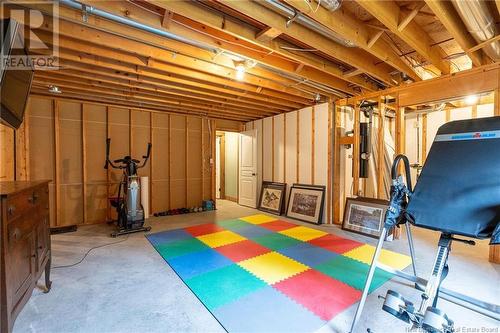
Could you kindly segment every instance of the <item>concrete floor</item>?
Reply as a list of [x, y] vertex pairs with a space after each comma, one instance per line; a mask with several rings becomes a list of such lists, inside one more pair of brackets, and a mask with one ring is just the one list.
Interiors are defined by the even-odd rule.
[[[53, 287], [47, 295], [36, 289], [15, 323], [14, 333], [31, 332], [45, 333], [94, 332], [226, 332], [217, 321], [198, 300], [157, 253], [142, 234], [133, 234], [120, 243], [97, 249], [90, 254], [83, 263], [74, 267], [54, 269], [52, 275]], [[445, 287], [497, 304], [500, 298], [500, 265], [489, 264], [487, 242], [481, 242], [478, 246], [472, 247], [459, 243], [455, 243], [450, 261], [450, 273], [444, 283]], [[125, 239], [113, 239], [108, 236], [112, 228], [104, 224], [78, 228], [78, 232], [52, 236], [53, 267], [75, 263], [91, 247]], [[419, 293], [397, 281], [392, 280], [370, 295], [357, 332], [366, 332], [367, 326], [376, 333], [409, 332], [406, 325], [381, 310], [382, 300], [377, 299], [377, 295], [385, 295], [387, 289], [395, 289], [417, 304], [420, 298]], [[149, 219], [153, 232], [254, 214], [259, 211], [239, 206], [229, 201], [220, 201], [217, 211]], [[458, 332], [487, 332], [480, 328], [489, 328], [499, 333], [500, 323], [442, 300], [439, 306], [455, 321]], [[427, 277], [433, 262], [438, 234], [424, 230], [414, 230], [418, 270], [423, 277]], [[322, 333], [333, 332], [347, 333], [357, 305], [353, 305], [318, 331]], [[342, 231], [338, 226], [320, 226], [319, 229], [375, 245], [377, 240]], [[407, 254], [407, 245], [403, 239], [386, 244], [386, 248]], [[469, 328], [478, 330], [464, 330]]]

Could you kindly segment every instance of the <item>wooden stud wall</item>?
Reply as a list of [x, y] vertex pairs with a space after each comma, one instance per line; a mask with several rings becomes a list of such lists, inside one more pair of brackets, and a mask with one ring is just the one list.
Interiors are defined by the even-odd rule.
[[162, 211], [172, 208], [188, 207], [201, 205], [202, 200], [214, 198], [215, 188], [212, 184], [214, 177], [211, 166], [216, 128], [239, 131], [241, 123], [227, 120], [217, 121], [205, 118], [147, 111], [63, 100], [32, 97], [29, 102], [24, 123], [17, 132], [0, 124], [0, 180], [27, 180], [50, 179], [51, 226], [59, 226], [103, 222], [115, 215], [106, 198], [115, 195], [121, 176], [120, 170], [104, 169], [106, 137], [111, 137], [110, 158], [116, 159], [129, 155], [141, 160], [146, 151], [148, 141], [153, 144], [151, 158], [146, 167], [139, 170], [140, 176], [149, 176], [149, 187], [150, 213]]

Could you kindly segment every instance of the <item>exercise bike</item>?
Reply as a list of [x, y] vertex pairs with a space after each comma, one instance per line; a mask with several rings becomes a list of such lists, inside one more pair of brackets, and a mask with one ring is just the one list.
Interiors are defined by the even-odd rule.
[[118, 188], [118, 195], [114, 198], [110, 198], [111, 205], [116, 208], [117, 214], [117, 218], [116, 222], [118, 230], [110, 234], [112, 238], [122, 235], [138, 232], [146, 232], [151, 230], [150, 226], [144, 227], [145, 218], [143, 207], [141, 203], [140, 180], [137, 171], [145, 166], [149, 158], [152, 145], [148, 142], [147, 153], [144, 157], [141, 165], [139, 160], [128, 156], [112, 161], [110, 160], [109, 156], [111, 139], [109, 137], [106, 142], [106, 163], [104, 168], [106, 169], [110, 166], [115, 169], [123, 170], [123, 176]]

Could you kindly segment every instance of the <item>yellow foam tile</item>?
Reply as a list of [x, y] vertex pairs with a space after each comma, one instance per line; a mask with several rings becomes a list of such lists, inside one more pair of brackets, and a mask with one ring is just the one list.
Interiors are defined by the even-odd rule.
[[298, 226], [292, 228], [281, 231], [278, 233], [303, 241], [307, 241], [327, 235], [327, 233], [322, 231], [302, 226]]
[[[401, 270], [407, 267], [411, 264], [411, 259], [409, 256], [391, 251], [382, 248], [379, 258], [379, 262], [398, 270]], [[367, 244], [359, 247], [345, 253], [343, 255], [352, 259], [360, 261], [369, 265], [371, 264], [373, 256], [375, 252], [375, 247]]]
[[195, 237], [202, 242], [211, 247], [214, 248], [234, 243], [247, 239], [231, 231], [222, 231]]
[[273, 284], [293, 276], [309, 269], [309, 267], [276, 252], [272, 252], [239, 262], [238, 265], [257, 277], [269, 284]]
[[277, 220], [277, 218], [268, 216], [263, 214], [255, 214], [257, 215], [253, 215], [240, 218], [238, 219], [245, 221], [249, 223], [256, 224], [260, 224], [269, 222]]

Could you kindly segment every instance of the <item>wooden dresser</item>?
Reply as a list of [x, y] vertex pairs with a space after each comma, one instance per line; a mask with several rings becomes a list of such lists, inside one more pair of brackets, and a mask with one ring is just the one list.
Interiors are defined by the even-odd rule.
[[29, 299], [37, 281], [45, 270], [45, 280], [46, 292], [50, 291], [50, 270], [51, 260], [49, 218], [49, 196], [48, 181], [20, 181], [16, 182], [0, 182], [0, 205], [1, 209], [0, 240], [0, 333], [11, 332], [15, 319]]

